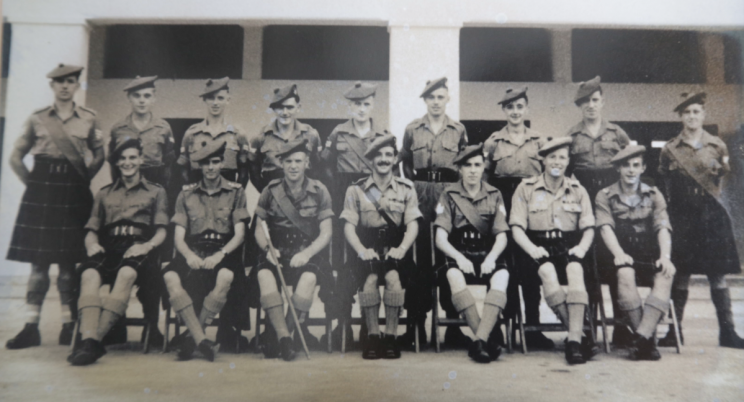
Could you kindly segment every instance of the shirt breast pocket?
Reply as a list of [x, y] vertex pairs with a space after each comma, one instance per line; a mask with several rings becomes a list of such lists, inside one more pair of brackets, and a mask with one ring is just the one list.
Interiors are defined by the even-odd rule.
[[618, 143], [614, 141], [602, 141], [599, 143], [601, 149], [613, 155], [617, 153], [620, 149], [620, 147]]
[[218, 208], [215, 212], [215, 218], [219, 221], [226, 222], [229, 220], [231, 212], [229, 208], [228, 208], [222, 207], [224, 208]]
[[590, 152], [592, 150], [592, 146], [591, 143], [584, 141], [574, 141], [571, 147], [571, 153], [574, 154], [582, 154]]
[[414, 141], [411, 147], [411, 151], [413, 155], [415, 169], [424, 169], [429, 167], [429, 153], [428, 144], [422, 140], [414, 140]]
[[318, 212], [317, 210], [317, 206], [305, 206], [301, 208], [298, 210], [300, 216], [304, 218], [311, 218], [317, 216]]
[[450, 137], [446, 137], [448, 138], [443, 139], [442, 144], [443, 149], [444, 149], [451, 152], [456, 153], [459, 151], [458, 142], [456, 139]]
[[563, 210], [566, 212], [574, 214], [579, 214], [582, 212], [582, 208], [580, 204], [576, 203], [565, 203], [567, 204], [563, 204]]
[[336, 149], [338, 153], [345, 153], [349, 150], [349, 146], [347, 143], [343, 142], [338, 142], [336, 145]]
[[399, 213], [403, 213], [405, 209], [405, 206], [402, 200], [389, 200], [388, 207], [391, 212]]

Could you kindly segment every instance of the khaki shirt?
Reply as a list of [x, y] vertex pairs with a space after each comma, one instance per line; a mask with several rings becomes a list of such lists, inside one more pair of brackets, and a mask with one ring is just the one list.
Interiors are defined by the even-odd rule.
[[329, 136], [319, 157], [334, 171], [342, 173], [372, 173], [367, 164], [363, 161], [364, 155], [358, 155], [351, 147], [349, 143], [353, 142], [358, 144], [363, 153], [375, 139], [381, 136], [387, 135], [388, 131], [384, 129], [379, 129], [374, 126], [374, 122], [370, 119], [371, 124], [370, 131], [361, 137], [353, 123], [353, 120], [349, 120], [335, 127]]
[[165, 120], [151, 116], [150, 120], [146, 126], [140, 130], [135, 125], [132, 120], [132, 114], [130, 114], [123, 119], [112, 126], [110, 133], [110, 154], [120, 138], [139, 138], [142, 144], [143, 168], [148, 167], [158, 167], [172, 162], [174, 158], [174, 137], [170, 126]]
[[568, 231], [582, 230], [595, 226], [595, 221], [590, 200], [586, 189], [576, 180], [565, 176], [561, 186], [554, 194], [547, 188], [543, 174], [523, 180], [517, 188], [513, 197], [509, 222], [510, 226], [518, 226], [526, 230], [545, 231], [555, 230]]
[[96, 118], [96, 112], [83, 106], [75, 105], [71, 116], [64, 120], [57, 115], [55, 107], [51, 106], [35, 111], [26, 121], [21, 135], [13, 146], [24, 154], [41, 155], [54, 158], [65, 159], [64, 155], [57, 147], [49, 132], [49, 128], [44, 123], [44, 119], [57, 119], [61, 124], [64, 131], [80, 155], [84, 158], [86, 149], [92, 151], [103, 146], [103, 136]]
[[375, 197], [379, 196], [378, 203], [397, 226], [405, 225], [423, 216], [418, 207], [418, 198], [412, 182], [408, 179], [393, 177], [389, 184], [383, 189], [378, 188], [371, 175], [370, 176], [356, 182], [347, 189], [345, 199], [344, 208], [339, 218], [353, 225], [368, 228], [380, 228], [388, 225], [373, 203], [365, 193], [369, 193]]
[[[691, 144], [682, 140], [680, 135], [666, 143], [660, 154], [660, 162], [658, 170], [660, 175], [667, 175], [674, 170], [689, 177], [687, 170], [691, 170], [704, 173], [703, 177], [709, 180], [708, 184], [720, 190], [720, 177], [730, 172], [729, 155], [726, 144], [719, 138], [704, 131], [699, 144]], [[670, 148], [674, 148], [676, 154], [682, 156], [682, 161], [677, 160], [671, 153]]]
[[[283, 148], [285, 144], [299, 138], [308, 140], [308, 148], [311, 153], [310, 160], [314, 161], [318, 160], [318, 156], [322, 149], [321, 139], [317, 131], [309, 125], [295, 120], [294, 127], [286, 139], [282, 137], [278, 130], [276, 121], [262, 128], [258, 136], [250, 140], [250, 145], [247, 149], [249, 150], [247, 156], [250, 163], [260, 165], [262, 173], [279, 169], [282, 169], [281, 163], [276, 155]], [[310, 169], [314, 168], [311, 163]]]
[[440, 196], [439, 203], [436, 208], [437, 216], [434, 225], [440, 227], [449, 233], [455, 228], [460, 228], [472, 225], [465, 216], [452, 198], [452, 193], [456, 193], [468, 200], [484, 221], [489, 222], [492, 236], [510, 230], [506, 218], [506, 212], [504, 202], [500, 191], [486, 182], [482, 182], [480, 191], [473, 197], [466, 191], [461, 180], [458, 183], [450, 184]]
[[525, 140], [520, 146], [511, 142], [507, 126], [501, 130], [493, 133], [484, 143], [484, 154], [486, 162], [486, 172], [492, 172], [497, 177], [529, 177], [542, 174], [542, 166], [538, 155], [538, 151], [542, 145], [546, 142], [546, 138], [541, 134], [526, 127]]
[[[672, 230], [669, 220], [666, 203], [662, 195], [657, 188], [641, 183], [639, 188], [640, 200], [632, 206], [627, 204], [621, 199], [622, 190], [619, 182], [618, 182], [598, 192], [595, 205], [596, 209], [596, 224], [598, 228], [604, 225], [608, 225], [614, 229], [616, 220], [625, 220], [632, 221], [636, 233], [645, 233], [653, 230], [654, 233], [664, 228], [670, 231]], [[651, 217], [652, 227], [648, 226]]]
[[593, 137], [586, 128], [583, 121], [568, 130], [568, 135], [573, 137], [573, 141], [571, 145], [571, 160], [576, 166], [582, 168], [595, 169], [612, 168], [610, 160], [622, 149], [629, 145], [630, 139], [623, 129], [618, 126], [603, 119], [600, 126], [597, 137]]
[[235, 225], [246, 220], [249, 216], [246, 206], [246, 199], [243, 187], [239, 184], [220, 177], [219, 189], [215, 193], [209, 194], [201, 181], [184, 186], [177, 199], [175, 207], [175, 214], [170, 221], [187, 229], [189, 235], [197, 235], [207, 231], [212, 231], [222, 234], [233, 234]]
[[468, 144], [466, 129], [461, 123], [446, 116], [440, 133], [433, 133], [430, 124], [428, 114], [423, 117], [415, 120], [407, 126], [404, 133], [402, 150], [400, 152], [400, 160], [408, 166], [412, 166], [414, 170], [423, 169], [446, 168], [457, 171], [457, 167], [452, 162], [460, 149]]
[[212, 141], [217, 140], [226, 141], [226, 148], [224, 154], [224, 162], [223, 169], [235, 170], [240, 165], [246, 163], [249, 146], [249, 142], [247, 137], [239, 127], [232, 125], [225, 126], [224, 131], [222, 126], [216, 126], [210, 127], [205, 120], [191, 126], [186, 132], [183, 139], [179, 157], [177, 163], [182, 166], [190, 164], [192, 170], [199, 170], [199, 165], [195, 162], [191, 162], [189, 157], [192, 153], [197, 151]]
[[259, 198], [255, 213], [259, 217], [266, 222], [270, 227], [275, 226], [285, 228], [296, 228], [292, 222], [283, 211], [274, 197], [271, 192], [271, 188], [279, 185], [284, 186], [285, 193], [298, 212], [301, 218], [310, 223], [316, 225], [323, 220], [328, 219], [334, 216], [331, 206], [332, 206], [330, 195], [327, 189], [321, 182], [306, 177], [303, 186], [301, 194], [296, 198], [292, 197], [289, 189], [286, 184], [284, 179], [276, 179], [271, 181], [263, 190]]
[[85, 226], [87, 230], [97, 231], [108, 225], [123, 221], [151, 226], [167, 226], [169, 222], [167, 211], [167, 199], [165, 189], [156, 183], [149, 182], [143, 176], [139, 183], [128, 190], [121, 179], [104, 187], [96, 194], [90, 218]]

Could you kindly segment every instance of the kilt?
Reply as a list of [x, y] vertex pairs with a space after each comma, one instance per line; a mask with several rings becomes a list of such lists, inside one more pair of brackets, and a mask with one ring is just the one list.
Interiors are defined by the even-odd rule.
[[86, 251], [84, 245], [84, 238], [86, 234], [84, 227], [90, 216], [93, 200], [88, 181], [79, 174], [70, 162], [65, 159], [55, 159], [36, 155], [33, 169], [30, 173], [16, 220], [7, 256], [8, 260], [41, 264], [58, 263], [78, 263], [86, 258]]
[[[583, 235], [583, 231], [578, 231], [564, 232], [556, 230], [547, 232], [545, 231], [535, 231], [527, 230], [526, 233], [531, 242], [538, 247], [542, 247], [546, 249], [551, 256], [536, 260], [532, 259], [527, 253], [520, 253], [521, 259], [519, 266], [519, 270], [529, 270], [528, 274], [534, 272], [536, 273], [540, 266], [548, 262], [552, 263], [555, 267], [559, 282], [562, 284], [567, 284], [566, 266], [571, 262], [577, 262], [581, 263], [581, 260], [574, 256], [568, 254], [569, 250], [579, 244]], [[551, 238], [551, 234], [556, 235]], [[585, 256], [588, 257], [589, 253]]]
[[[656, 273], [660, 271], [656, 266], [656, 262], [660, 255], [656, 233], [652, 232], [635, 233], [631, 222], [616, 221], [615, 233], [619, 244], [625, 253], [631, 256], [635, 262], [631, 268], [635, 269], [637, 283], [642, 286], [646, 286], [646, 284], [653, 284], [653, 280]], [[599, 274], [609, 282], [615, 280], [619, 269], [627, 266], [616, 266], [614, 263], [614, 257], [604, 243], [604, 241], [597, 245], [597, 258]]]
[[668, 209], [672, 230], [672, 260], [679, 273], [690, 274], [722, 275], [740, 273], [741, 268], [733, 233], [731, 221], [727, 211], [714, 197], [709, 194], [692, 179], [679, 173], [672, 173], [668, 183]]
[[[462, 252], [464, 256], [473, 263], [475, 274], [467, 274], [463, 273], [467, 284], [476, 285], [485, 285], [490, 287], [490, 280], [495, 273], [504, 269], [509, 270], [509, 267], [505, 259], [501, 256], [497, 259], [495, 269], [489, 274], [481, 275], [481, 265], [490, 251], [483, 251], [474, 252]], [[449, 286], [446, 275], [447, 271], [451, 268], [459, 269], [455, 259], [449, 257], [445, 257], [445, 262], [437, 270], [438, 286]]]
[[155, 265], [156, 260], [155, 256], [157, 252], [154, 250], [150, 253], [143, 256], [124, 258], [123, 256], [128, 249], [135, 244], [140, 244], [146, 242], [151, 237], [144, 234], [136, 235], [111, 235], [107, 234], [109, 228], [115, 225], [109, 225], [100, 231], [100, 244], [106, 251], [90, 257], [78, 267], [78, 271], [81, 275], [86, 269], [93, 269], [97, 270], [101, 278], [101, 285], [113, 285], [120, 269], [126, 266], [133, 268], [137, 273], [136, 285], [141, 286], [148, 276], [148, 270], [157, 269]]

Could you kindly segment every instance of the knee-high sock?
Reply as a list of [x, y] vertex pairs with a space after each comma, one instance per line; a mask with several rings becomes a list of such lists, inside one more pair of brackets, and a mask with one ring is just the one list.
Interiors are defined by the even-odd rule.
[[507, 298], [506, 294], [500, 290], [490, 289], [485, 298], [482, 318], [475, 334], [478, 339], [485, 341], [487, 340], [497, 321], [499, 313], [502, 311], [506, 304]]
[[27, 312], [26, 323], [40, 323], [40, 313], [43, 302], [50, 286], [50, 280], [48, 276], [37, 272], [32, 272], [27, 283], [27, 291], [26, 298]]
[[199, 315], [199, 322], [202, 327], [205, 327], [211, 324], [215, 317], [217, 316], [224, 306], [226, 302], [226, 297], [221, 297], [212, 290], [205, 298], [203, 302], [202, 308]]
[[625, 315], [629, 319], [629, 323], [634, 330], [637, 330], [641, 322], [643, 312], [641, 299], [637, 292], [635, 292], [628, 295], [618, 295], [619, 299], [617, 301], [618, 308], [620, 313]]
[[376, 290], [371, 292], [358, 292], [360, 308], [363, 310], [365, 317], [365, 322], [366, 322], [369, 335], [380, 335], [379, 322], [379, 307], [381, 300], [379, 292]]
[[678, 321], [681, 325], [685, 308], [689, 293], [689, 289], [679, 289], [673, 286], [671, 294], [671, 298], [674, 303], [674, 310]]
[[[294, 293], [291, 298], [291, 301], [296, 311], [300, 325], [304, 323], [305, 319], [308, 315], [310, 309], [312, 305], [313, 299], [311, 298], [307, 298], [296, 293]], [[290, 311], [288, 310], [285, 319], [289, 333], [292, 334], [295, 329], [295, 323]]]
[[109, 331], [114, 324], [125, 314], [127, 307], [127, 301], [114, 298], [110, 296], [102, 302], [102, 310], [98, 328], [97, 336], [96, 340], [101, 340]]
[[185, 291], [179, 291], [170, 295], [170, 302], [172, 307], [185, 323], [191, 335], [196, 343], [198, 344], [206, 338], [203, 328], [201, 325], [199, 320], [196, 316], [192, 300]]
[[[57, 288], [59, 292], [61, 311], [61, 319], [63, 324], [72, 322], [73, 320], [70, 308], [70, 304], [73, 298], [73, 293], [74, 287], [72, 274], [59, 272], [60, 273], [57, 279]], [[62, 270], [61, 266], [59, 270]]]
[[588, 304], [588, 293], [585, 291], [569, 291], [567, 294], [566, 303], [568, 307], [569, 316], [568, 333], [568, 340], [580, 342], [583, 334], [583, 326], [585, 309]]
[[656, 328], [659, 321], [669, 310], [669, 304], [668, 300], [663, 300], [658, 298], [652, 294], [647, 297], [643, 312], [643, 316], [640, 324], [636, 331], [636, 333], [646, 338], [651, 338], [656, 331]]
[[98, 294], [85, 294], [80, 296], [78, 304], [80, 319], [80, 331], [82, 335], [82, 340], [91, 338], [96, 339], [101, 310], [101, 300]]
[[453, 304], [458, 312], [464, 315], [468, 325], [475, 334], [480, 324], [480, 318], [478, 314], [474, 298], [467, 288], [459, 292], [453, 293], [452, 298]]
[[566, 304], [566, 294], [564, 290], [559, 288], [557, 292], [550, 294], [545, 295], [546, 302], [548, 305], [554, 312], [561, 322], [567, 327], [568, 325], [568, 310]]
[[396, 336], [399, 318], [399, 313], [405, 301], [405, 290], [386, 290], [384, 291], [383, 300], [385, 307], [386, 323], [385, 334]]
[[716, 289], [711, 287], [710, 292], [713, 303], [716, 309], [719, 326], [720, 331], [734, 331], [734, 323], [731, 303], [730, 292], [728, 288]]
[[284, 319], [283, 302], [281, 295], [277, 292], [273, 292], [260, 297], [260, 302], [263, 309], [265, 310], [270, 322], [274, 328], [278, 339], [291, 336], [290, 335]]

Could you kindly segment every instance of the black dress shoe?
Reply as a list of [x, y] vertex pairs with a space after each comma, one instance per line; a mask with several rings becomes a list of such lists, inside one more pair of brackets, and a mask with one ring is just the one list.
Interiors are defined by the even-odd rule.
[[661, 355], [657, 348], [656, 343], [654, 338], [652, 337], [646, 341], [647, 345], [646, 360], [655, 361], [657, 361], [661, 359]]
[[70, 358], [68, 359], [72, 365], [79, 366], [89, 365], [95, 362], [106, 353], [105, 348], [102, 343], [91, 338], [89, 338], [82, 341], [80, 348], [73, 352]]
[[211, 362], [213, 362], [218, 351], [220, 347], [220, 344], [216, 344], [212, 340], [204, 339], [199, 343], [198, 348], [200, 352], [205, 358]]
[[740, 338], [733, 327], [729, 328], [725, 328], [720, 330], [719, 337], [719, 346], [724, 347], [735, 348], [740, 349], [744, 349], [744, 339]]
[[582, 337], [581, 344], [581, 352], [583, 357], [586, 362], [590, 360], [599, 353], [600, 349], [598, 345], [594, 341], [591, 336], [591, 334], [587, 334]]
[[296, 354], [295, 350], [294, 350], [292, 338], [288, 337], [284, 337], [279, 340], [279, 347], [281, 352], [281, 356], [283, 360], [287, 361], [291, 361], [295, 358]]
[[[157, 326], [151, 324], [150, 327], [149, 345], [156, 347], [162, 347], [164, 341], [164, 337]], [[140, 342], [144, 346], [146, 334], [147, 330], [143, 329]]]
[[[667, 333], [664, 338], [658, 340], [658, 346], [665, 347], [674, 347], [677, 345], [676, 334], [675, 336], [674, 326], [670, 323], [669, 328]], [[684, 345], [684, 337], [682, 333], [682, 329], [681, 326], [679, 330], [680, 334], [680, 345]]]
[[119, 320], [109, 331], [104, 337], [101, 341], [103, 345], [107, 345], [122, 344], [127, 342], [127, 327], [123, 324], [124, 320]]
[[567, 362], [571, 365], [580, 364], [584, 364], [585, 360], [581, 351], [581, 346], [579, 342], [573, 341], [567, 341], [565, 348], [565, 357]]
[[6, 346], [7, 349], [21, 349], [30, 347], [39, 346], [41, 342], [38, 328], [38, 324], [26, 323], [24, 327], [14, 338], [7, 341]]
[[541, 332], [525, 332], [525, 338], [526, 344], [529, 349], [542, 350], [551, 350], [555, 348], [555, 344], [552, 340], [548, 338]]
[[63, 323], [61, 331], [59, 335], [59, 345], [69, 345], [72, 343], [73, 333], [75, 324], [73, 321], [68, 323]]
[[183, 361], [189, 360], [191, 359], [196, 348], [196, 343], [193, 337], [188, 337], [182, 341], [178, 347], [178, 352], [177, 354], [178, 360]]
[[456, 326], [448, 326], [445, 332], [444, 345], [450, 348], [469, 348], [473, 342], [471, 338], [463, 334], [460, 328]]
[[468, 352], [468, 356], [475, 361], [479, 363], [489, 363], [492, 359], [490, 355], [487, 351], [487, 345], [485, 341], [479, 339], [471, 343]]
[[631, 346], [633, 342], [633, 332], [625, 325], [619, 324], [614, 326], [613, 334], [611, 343], [617, 348], [626, 348]]
[[382, 356], [380, 342], [381, 344], [380, 335], [368, 335], [367, 339], [365, 343], [362, 355], [363, 359], [372, 360], [380, 359]]
[[383, 344], [384, 350], [382, 356], [385, 359], [399, 359], [401, 356], [401, 351], [394, 335], [386, 334], [384, 335]]

